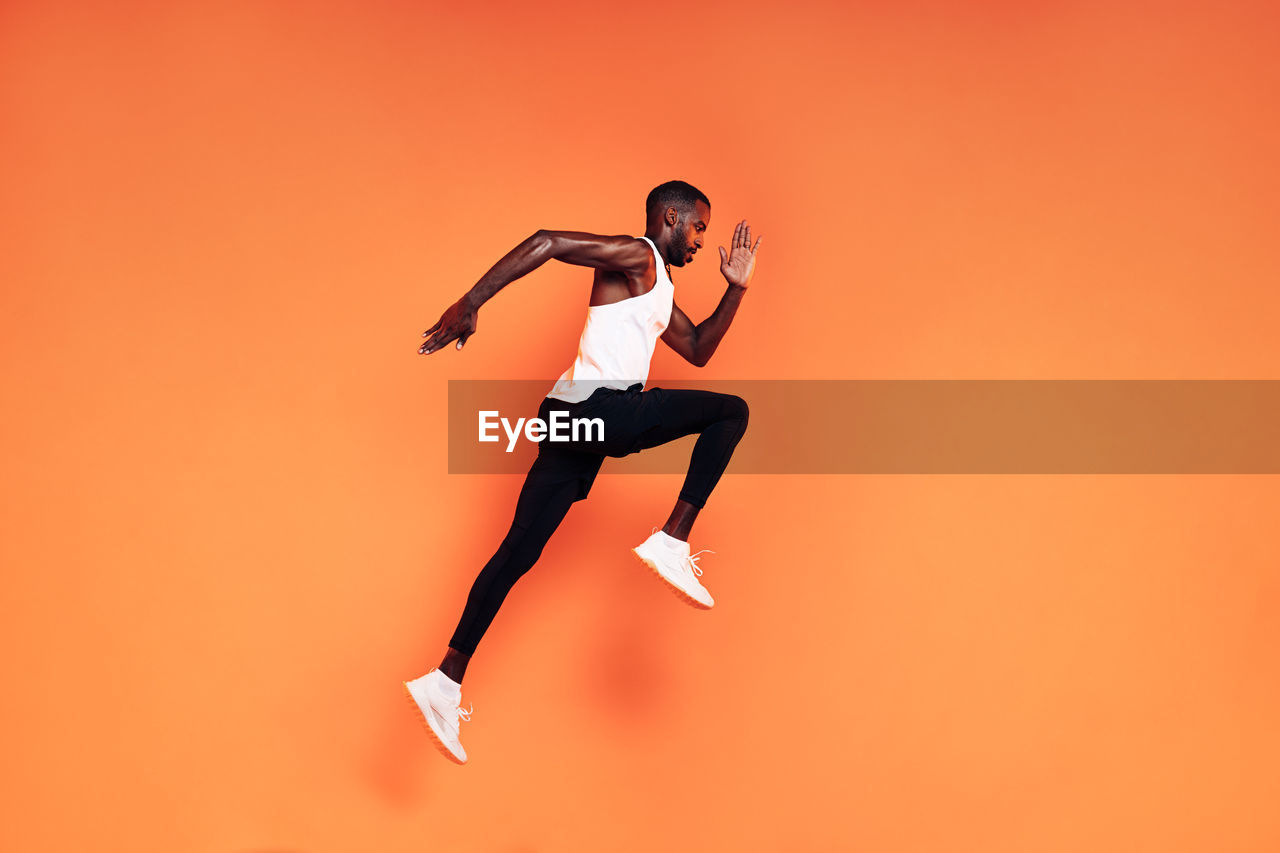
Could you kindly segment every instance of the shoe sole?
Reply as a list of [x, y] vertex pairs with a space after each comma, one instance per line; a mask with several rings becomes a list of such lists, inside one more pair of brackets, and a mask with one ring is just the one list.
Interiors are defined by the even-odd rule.
[[424, 729], [437, 749], [449, 760], [459, 765], [464, 764], [466, 760], [461, 760], [449, 749], [435, 732], [426, 718], [421, 708], [409, 689], [406, 681], [402, 683], [405, 694], [414, 712], [419, 719]]
[[696, 609], [705, 610], [711, 609], [711, 605], [704, 604], [691, 596], [678, 586], [673, 583], [662, 574], [655, 563], [640, 555], [634, 547], [631, 552], [640, 563], [645, 566], [661, 581], [665, 587], [674, 593], [680, 599]]

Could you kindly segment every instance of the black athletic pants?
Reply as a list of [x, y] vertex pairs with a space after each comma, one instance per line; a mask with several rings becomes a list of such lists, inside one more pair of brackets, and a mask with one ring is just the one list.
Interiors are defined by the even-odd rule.
[[604, 423], [604, 441], [565, 443], [544, 440], [521, 489], [511, 527], [497, 550], [476, 578], [449, 646], [471, 655], [515, 582], [532, 567], [573, 502], [586, 498], [605, 456], [620, 457], [692, 434], [699, 434], [679, 498], [701, 508], [721, 476], [748, 423], [748, 406], [740, 397], [705, 391], [653, 388], [644, 392], [638, 383], [625, 390], [602, 388], [580, 403], [569, 403], [553, 398], [544, 398], [537, 417], [548, 423], [551, 410], [564, 409], [570, 418], [601, 418]]

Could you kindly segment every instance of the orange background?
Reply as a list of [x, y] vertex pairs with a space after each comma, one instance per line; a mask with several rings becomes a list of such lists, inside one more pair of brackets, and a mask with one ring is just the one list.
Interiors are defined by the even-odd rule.
[[[4, 758], [0, 844], [5, 850], [332, 851], [860, 850], [865, 851], [1274, 851], [1280, 843], [1277, 525], [1276, 477], [727, 476], [693, 532], [718, 606], [708, 614], [682, 607], [625, 553], [666, 516], [680, 477], [603, 475], [499, 613], [464, 683], [470, 763], [459, 769], [433, 752], [399, 687], [438, 662], [474, 575], [506, 530], [520, 478], [447, 476], [443, 406], [447, 378], [554, 378], [572, 358], [588, 292], [585, 270], [553, 264], [498, 294], [465, 351], [418, 357], [419, 334], [499, 256], [538, 227], [637, 233], [645, 192], [663, 179], [687, 178], [712, 198], [712, 246], [743, 216], [764, 236], [758, 273], [734, 328], [702, 375], [660, 350], [653, 378], [1280, 378], [1277, 14], [1266, 4], [967, 3], [557, 4], [26, 2], [0, 4], [0, 274], [3, 278]], [[706, 255], [676, 275], [679, 305], [700, 320], [722, 291]]]

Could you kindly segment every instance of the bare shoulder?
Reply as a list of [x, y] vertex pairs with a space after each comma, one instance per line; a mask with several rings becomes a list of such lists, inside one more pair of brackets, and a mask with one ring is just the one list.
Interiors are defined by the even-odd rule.
[[544, 231], [539, 232], [549, 240], [554, 257], [564, 262], [631, 274], [642, 274], [654, 266], [653, 253], [649, 243], [643, 239], [628, 235], [601, 235], [578, 231]]

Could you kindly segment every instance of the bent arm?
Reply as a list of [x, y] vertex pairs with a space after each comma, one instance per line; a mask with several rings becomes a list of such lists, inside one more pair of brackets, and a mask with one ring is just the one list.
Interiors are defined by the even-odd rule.
[[652, 254], [646, 242], [637, 238], [626, 236], [602, 236], [583, 232], [539, 230], [522, 242], [497, 262], [463, 297], [473, 308], [478, 308], [509, 283], [527, 274], [551, 259], [559, 260], [566, 263], [631, 274], [642, 274], [652, 261]]
[[673, 304], [670, 319], [661, 339], [687, 361], [699, 367], [706, 366], [729, 327], [745, 293], [747, 288], [730, 284], [715, 311], [701, 323], [695, 325], [682, 310]]
[[644, 275], [655, 262], [648, 243], [641, 239], [625, 236], [602, 236], [579, 232], [538, 230], [501, 258], [473, 287], [442, 314], [440, 320], [423, 334], [426, 339], [418, 350], [420, 354], [431, 354], [456, 339], [459, 350], [476, 330], [478, 308], [509, 283], [529, 273], [550, 259], [633, 275]]

